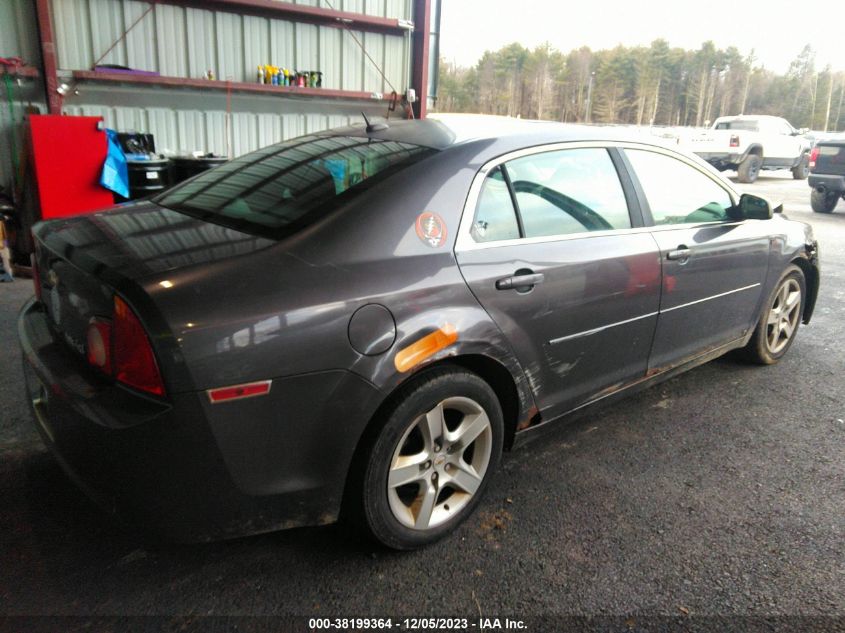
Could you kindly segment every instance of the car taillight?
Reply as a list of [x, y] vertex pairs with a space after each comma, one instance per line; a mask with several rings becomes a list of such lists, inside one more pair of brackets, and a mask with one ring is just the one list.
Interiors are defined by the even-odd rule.
[[812, 168], [815, 166], [817, 158], [818, 158], [820, 151], [819, 147], [814, 147], [811, 151], [809, 161], [809, 167]]
[[730, 138], [730, 147], [739, 147], [740, 145], [740, 140], [738, 135], [732, 135]]
[[164, 395], [164, 386], [150, 341], [139, 319], [125, 302], [120, 297], [114, 296], [114, 307], [112, 363], [115, 378], [122, 383], [148, 393], [160, 396]]
[[37, 262], [37, 257], [35, 252], [30, 257], [33, 281], [34, 282], [35, 296], [38, 301], [42, 301], [42, 290], [40, 272]]

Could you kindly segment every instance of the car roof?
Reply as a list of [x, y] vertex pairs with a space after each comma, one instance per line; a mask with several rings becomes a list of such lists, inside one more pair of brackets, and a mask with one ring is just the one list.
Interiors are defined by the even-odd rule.
[[632, 141], [657, 145], [668, 145], [665, 140], [647, 132], [647, 128], [639, 130], [628, 126], [608, 126], [569, 124], [484, 115], [448, 114], [435, 114], [423, 120], [404, 120], [388, 121], [388, 128], [367, 133], [364, 124], [329, 130], [326, 135], [345, 135], [367, 137], [380, 140], [403, 142], [441, 150], [474, 143], [479, 144], [495, 141], [499, 150], [510, 148], [515, 149], [549, 143], [587, 141]]

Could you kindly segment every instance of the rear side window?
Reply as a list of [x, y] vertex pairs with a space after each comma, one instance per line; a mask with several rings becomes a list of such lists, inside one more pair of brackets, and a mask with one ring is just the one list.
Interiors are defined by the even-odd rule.
[[606, 149], [600, 148], [580, 148], [540, 153], [513, 160], [505, 165], [514, 190], [526, 237], [564, 235], [596, 231], [631, 228], [631, 222], [626, 199], [615, 167]]
[[154, 201], [163, 206], [216, 223], [257, 234], [278, 237], [298, 230], [387, 177], [416, 163], [434, 153], [432, 149], [406, 143], [341, 136], [306, 136], [262, 149], [238, 158], [218, 168], [207, 172], [158, 196]]
[[660, 225], [708, 222], [729, 220], [733, 202], [728, 192], [709, 177], [690, 166], [672, 157], [650, 151], [625, 149], [625, 152], [631, 163], [646, 196], [654, 224]]
[[626, 198], [615, 167], [607, 150], [603, 148], [578, 148], [557, 151], [541, 152], [510, 161], [494, 169], [483, 182], [476, 208], [471, 234], [475, 242], [486, 242], [522, 238], [557, 236], [628, 228], [632, 225]]
[[475, 242], [485, 242], [520, 238], [519, 229], [516, 214], [508, 188], [504, 178], [501, 168], [497, 167], [488, 176], [483, 183], [479, 198], [475, 217], [471, 232]]

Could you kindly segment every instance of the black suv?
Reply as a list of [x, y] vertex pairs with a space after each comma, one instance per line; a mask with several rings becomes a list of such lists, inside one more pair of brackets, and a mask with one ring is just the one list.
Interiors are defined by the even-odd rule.
[[811, 205], [814, 212], [821, 213], [832, 213], [840, 198], [845, 198], [845, 136], [838, 139], [821, 141], [812, 150], [810, 161], [810, 167], [809, 184], [812, 189], [811, 198]]

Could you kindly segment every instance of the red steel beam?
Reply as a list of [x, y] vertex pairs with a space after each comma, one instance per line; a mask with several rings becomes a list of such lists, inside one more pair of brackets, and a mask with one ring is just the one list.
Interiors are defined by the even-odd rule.
[[427, 116], [427, 96], [429, 76], [430, 37], [431, 23], [431, 0], [414, 0], [414, 27], [412, 52], [413, 56], [412, 77], [412, 85], [416, 92], [417, 101], [413, 106], [415, 118], [423, 119]]
[[49, 114], [62, 114], [62, 98], [58, 91], [57, 59], [55, 42], [51, 19], [50, 0], [36, 0], [38, 29], [41, 47], [44, 81]]
[[338, 28], [348, 27], [356, 30], [381, 33], [392, 35], [403, 35], [405, 31], [396, 18], [385, 18], [350, 12], [305, 5], [301, 5], [275, 0], [155, 0], [160, 3], [210, 10], [217, 10], [227, 12], [288, 20]]

